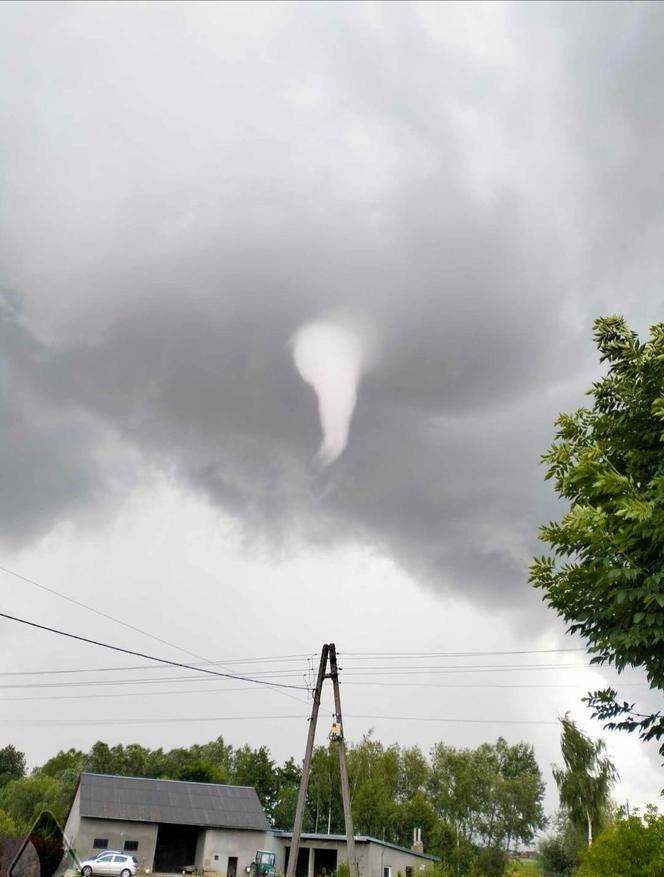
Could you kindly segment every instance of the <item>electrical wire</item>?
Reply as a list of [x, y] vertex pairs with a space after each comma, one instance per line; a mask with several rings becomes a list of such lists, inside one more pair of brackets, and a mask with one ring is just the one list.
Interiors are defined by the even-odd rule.
[[49, 719], [30, 719], [26, 720], [18, 719], [3, 719], [3, 724], [15, 727], [58, 727], [81, 726], [142, 725], [211, 722], [274, 720], [296, 719], [303, 720], [309, 718], [303, 714], [293, 714], [289, 715], [254, 715], [232, 716], [197, 717], [186, 716], [159, 718], [155, 717], [145, 718], [90, 718], [53, 720]]
[[[129, 671], [159, 669], [160, 664], [142, 664], [138, 665], [126, 666], [116, 665], [107, 667], [87, 668], [46, 669], [15, 671], [0, 671], [0, 677], [29, 676], [81, 674], [86, 673], [121, 671]], [[224, 668], [228, 665], [266, 663], [281, 663], [295, 661], [291, 658], [258, 659], [210, 661], [192, 664], [196, 667], [213, 666], [220, 666]], [[307, 655], [297, 656], [297, 659], [309, 657]]]
[[463, 651], [441, 652], [356, 652], [340, 651], [338, 656], [346, 656], [354, 658], [379, 659], [399, 658], [452, 657], [497, 656], [528, 654], [544, 654], [578, 652], [586, 652], [585, 648], [579, 647], [573, 648], [518, 650], [486, 651]]
[[[158, 683], [169, 683], [192, 682], [208, 683], [214, 681], [217, 674], [210, 676], [188, 675], [179, 677], [169, 676], [153, 678], [127, 679], [117, 680], [113, 679], [93, 680], [81, 680], [62, 682], [49, 682], [41, 683], [37, 682], [23, 683], [0, 683], [0, 690], [27, 689], [51, 689], [120, 686], [131, 686]], [[252, 681], [262, 684], [269, 684], [262, 678], [252, 677]], [[247, 677], [236, 677], [232, 676], [228, 678], [243, 679]], [[266, 674], [270, 676], [279, 674]]]
[[[74, 725], [141, 725], [160, 724], [266, 720], [307, 719], [307, 715], [294, 714], [290, 715], [256, 715], [234, 716], [192, 716], [136, 718], [109, 718], [44, 720], [38, 719], [3, 719], [3, 725], [27, 727], [64, 727]], [[531, 720], [441, 717], [421, 716], [399, 716], [344, 713], [345, 718], [366, 720], [409, 721], [442, 723], [508, 725], [559, 725], [559, 720]]]
[[42, 584], [30, 578], [1, 565], [0, 571], [12, 576], [41, 590], [86, 610], [100, 617], [113, 622], [162, 644], [201, 660], [206, 660], [202, 656], [147, 631], [124, 620], [97, 609], [92, 606], [60, 592], [55, 589]]
[[[66, 694], [60, 693], [56, 695], [17, 697], [13, 696], [0, 698], [0, 704], [7, 702], [29, 702], [71, 700], [81, 700], [136, 697], [163, 697], [231, 692], [257, 691], [256, 686], [251, 686], [216, 688], [204, 688], [164, 691], [135, 691], [74, 694]], [[457, 689], [461, 688], [492, 689], [557, 689], [576, 690], [585, 689], [583, 685], [545, 684], [499, 684], [490, 683], [466, 684], [462, 683], [450, 684], [406, 683], [351, 683], [345, 685], [358, 686], [396, 686]], [[620, 687], [648, 687], [646, 683], [628, 683]], [[213, 681], [204, 679], [200, 681], [208, 682]]]
[[[49, 587], [4, 566], [0, 565], [0, 571], [12, 576], [41, 590], [104, 618], [176, 650], [202, 661], [209, 661], [205, 657], [186, 648], [180, 646], [134, 625], [124, 620], [111, 615], [61, 592]], [[301, 702], [306, 702], [300, 698], [281, 690], [282, 695]], [[221, 665], [222, 669], [226, 669]]]
[[54, 628], [4, 613], [0, 612], [0, 617], [21, 624], [71, 639], [144, 659], [166, 665], [215, 676], [260, 684], [277, 688], [285, 688], [309, 691], [303, 686], [260, 680], [245, 675], [225, 673], [218, 671], [157, 657], [122, 647], [106, 643]]
[[372, 720], [409, 721], [466, 724], [497, 724], [520, 725], [554, 725], [559, 726], [559, 720], [529, 720], [493, 719], [475, 719], [416, 716], [402, 716], [372, 715], [354, 714], [344, 713], [345, 718]]

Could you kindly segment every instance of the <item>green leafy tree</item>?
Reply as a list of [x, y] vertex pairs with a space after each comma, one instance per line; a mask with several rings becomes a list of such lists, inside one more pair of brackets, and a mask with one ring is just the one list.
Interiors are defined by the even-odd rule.
[[[652, 688], [664, 690], [664, 323], [652, 327], [650, 340], [642, 342], [621, 317], [613, 316], [595, 321], [595, 338], [602, 362], [608, 363], [608, 373], [589, 390], [593, 405], [559, 417], [555, 441], [543, 459], [558, 494], [570, 507], [561, 522], [553, 522], [541, 529], [540, 538], [551, 548], [552, 555], [536, 559], [531, 568], [531, 583], [544, 592], [544, 599], [566, 620], [570, 630], [586, 639], [594, 663], [615, 665], [619, 672], [628, 667], [644, 669]], [[664, 713], [640, 713], [634, 704], [619, 701], [615, 688], [591, 693], [586, 700], [596, 716], [608, 722], [607, 727], [639, 732], [644, 739], [664, 738]]]
[[0, 750], [0, 789], [12, 780], [19, 779], [25, 775], [26, 769], [25, 755], [14, 747], [11, 743]]
[[119, 766], [112, 750], [107, 744], [101, 741], [97, 741], [91, 748], [89, 752], [85, 757], [82, 769], [87, 772], [107, 774], [115, 774], [120, 773]]
[[477, 762], [471, 750], [460, 750], [443, 743], [438, 743], [432, 749], [432, 765], [428, 788], [430, 799], [440, 818], [454, 826], [457, 836], [467, 839], [473, 837], [481, 808], [480, 799], [480, 788], [482, 783], [488, 783], [488, 777]]
[[536, 832], [544, 828], [546, 824], [543, 806], [545, 787], [532, 745], [521, 742], [510, 746], [503, 738], [499, 738], [495, 746], [499, 775], [497, 785], [498, 825], [496, 834], [508, 853], [514, 845], [522, 844], [526, 845], [532, 842]]
[[235, 750], [233, 755], [230, 780], [233, 784], [251, 786], [255, 788], [259, 798], [270, 820], [273, 821], [273, 811], [278, 795], [278, 785], [275, 764], [271, 758], [269, 749], [265, 745], [256, 750], [246, 745]]
[[459, 837], [489, 848], [498, 848], [509, 851], [515, 843], [531, 843], [535, 833], [545, 825], [543, 807], [544, 783], [531, 746], [521, 743], [510, 747], [502, 737], [494, 744], [484, 744], [475, 750], [465, 749], [460, 750], [440, 743], [433, 748], [429, 790], [432, 802], [440, 817], [454, 826]]
[[397, 814], [396, 801], [400, 772], [400, 755], [398, 746], [386, 747], [367, 733], [360, 743], [350, 746], [348, 753], [348, 768], [354, 825], [358, 832], [389, 840], [394, 837], [397, 829]]
[[419, 747], [414, 746], [400, 751], [400, 765], [398, 791], [399, 800], [406, 801], [411, 800], [416, 794], [424, 791], [430, 775], [430, 765]]
[[220, 769], [214, 765], [201, 759], [194, 759], [185, 762], [178, 768], [176, 779], [204, 783], [224, 783], [226, 778]]
[[232, 771], [233, 751], [233, 747], [223, 741], [223, 737], [219, 736], [218, 738], [202, 745], [194, 745], [189, 751], [193, 757], [202, 759], [216, 766], [225, 776], [229, 777]]
[[439, 820], [433, 806], [423, 791], [417, 791], [410, 799], [397, 802], [394, 813], [394, 833], [391, 838], [393, 842], [406, 847], [411, 846], [413, 828], [420, 828], [424, 849], [431, 852], [439, 839], [437, 832]]
[[308, 810], [307, 825], [309, 830], [335, 833], [344, 831], [343, 808], [341, 796], [338, 751], [331, 743], [325, 747], [316, 747], [313, 753], [310, 774], [308, 796]]
[[36, 773], [44, 776], [59, 777], [72, 771], [79, 772], [83, 769], [86, 757], [84, 752], [72, 748], [66, 751], [61, 750], [37, 769]]
[[564, 767], [553, 766], [553, 773], [558, 789], [561, 806], [565, 809], [572, 824], [579, 828], [585, 828], [588, 847], [592, 842], [593, 838], [606, 822], [610, 806], [610, 791], [618, 776], [610, 759], [604, 755], [605, 745], [603, 740], [593, 741], [579, 729], [569, 715], [560, 720], [562, 725], [561, 745]]
[[661, 877], [664, 873], [664, 815], [658, 815], [654, 808], [649, 808], [644, 817], [636, 815], [626, 817], [623, 813], [618, 820], [603, 831], [588, 850], [582, 854], [582, 863], [578, 873], [580, 877]]
[[291, 757], [281, 766], [276, 769], [277, 783], [277, 797], [273, 809], [273, 820], [276, 827], [289, 830], [293, 826], [300, 783], [302, 773], [301, 769]]
[[44, 776], [32, 776], [10, 781], [0, 792], [0, 810], [4, 810], [13, 820], [21, 832], [28, 830], [42, 810], [47, 809], [51, 811], [60, 824], [64, 824], [71, 801], [69, 790], [58, 780], [52, 777]]

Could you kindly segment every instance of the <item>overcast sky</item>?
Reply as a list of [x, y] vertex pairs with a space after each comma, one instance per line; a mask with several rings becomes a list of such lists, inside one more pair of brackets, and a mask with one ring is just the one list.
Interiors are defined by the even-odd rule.
[[[611, 676], [584, 668], [584, 652], [387, 659], [379, 654], [579, 649], [526, 581], [539, 525], [561, 513], [538, 460], [552, 438], [555, 415], [579, 405], [599, 368], [591, 337], [594, 317], [619, 311], [641, 332], [662, 318], [664, 8], [654, 3], [469, 4], [441, 3], [49, 3], [3, 3], [0, 12], [0, 564], [160, 638], [161, 643], [1, 572], [1, 611], [171, 660], [232, 660], [296, 655], [291, 661], [224, 665], [244, 672], [285, 672], [281, 681], [302, 684], [310, 656], [332, 640], [342, 653], [347, 736], [357, 740], [372, 727], [384, 743], [476, 745], [499, 736], [532, 742], [549, 783], [547, 807], [557, 805], [549, 764], [559, 759], [557, 718], [568, 709], [592, 735], [601, 735], [579, 698]], [[6, 622], [0, 622], [0, 746], [13, 741], [35, 766], [63, 746], [87, 748], [97, 739], [168, 747], [215, 738], [269, 745], [277, 759], [302, 756], [306, 733], [303, 693], [188, 679], [185, 671], [158, 671], [172, 682], [143, 682], [153, 671], [99, 671], [138, 662]], [[340, 426], [336, 460], [322, 448], [317, 396], [294, 355], [303, 328], [313, 323], [343, 336], [318, 363], [347, 419], [357, 397], [347, 441]], [[635, 803], [655, 801], [663, 783], [656, 751], [631, 738], [604, 734], [622, 777], [615, 797]], [[628, 672], [621, 693], [646, 705], [656, 704], [636, 672]], [[90, 674], [20, 676], [26, 670], [83, 669]]]

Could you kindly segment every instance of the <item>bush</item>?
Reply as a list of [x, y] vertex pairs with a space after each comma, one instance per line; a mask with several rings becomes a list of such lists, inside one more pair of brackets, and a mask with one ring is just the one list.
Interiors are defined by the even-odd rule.
[[579, 877], [657, 877], [664, 874], [664, 815], [659, 815], [655, 808], [649, 808], [644, 816], [634, 815], [630, 817], [621, 814], [616, 822], [600, 834], [589, 849], [581, 854], [581, 865], [578, 872]]
[[579, 853], [586, 845], [586, 840], [584, 832], [572, 825], [564, 812], [559, 812], [555, 818], [555, 833], [539, 842], [539, 858], [542, 869], [547, 877], [571, 877], [575, 874], [580, 862]]
[[11, 815], [4, 810], [0, 809], [0, 839], [7, 838], [15, 838], [18, 834], [18, 830], [15, 822], [12, 818]]
[[501, 877], [505, 874], [509, 859], [506, 853], [503, 849], [496, 847], [485, 847], [479, 851], [477, 857], [476, 872], [479, 877]]

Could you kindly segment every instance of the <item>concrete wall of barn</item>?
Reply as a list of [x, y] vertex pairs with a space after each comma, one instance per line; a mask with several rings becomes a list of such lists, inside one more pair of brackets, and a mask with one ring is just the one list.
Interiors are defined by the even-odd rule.
[[[410, 868], [414, 877], [429, 868], [433, 863], [406, 851], [371, 843], [361, 845], [368, 847], [369, 858], [367, 871], [362, 873], [366, 873], [368, 877], [398, 877], [400, 872], [401, 877], [406, 877], [406, 869]], [[390, 868], [389, 873], [384, 870]]]
[[[73, 844], [78, 859], [82, 860], [100, 852], [100, 849], [94, 849], [94, 838], [108, 839], [107, 848], [123, 851], [125, 841], [138, 841], [138, 849], [127, 853], [137, 859], [141, 867], [151, 870], [153, 869], [158, 827], [155, 823], [119, 820], [107, 820], [80, 816], [80, 822], [75, 833], [70, 834], [64, 833]], [[74, 806], [71, 812], [78, 811], [78, 806]]]
[[75, 798], [70, 809], [66, 823], [64, 827], [64, 838], [72, 850], [76, 853], [76, 841], [78, 837], [80, 829], [80, 786], [76, 792]]
[[[237, 877], [245, 877], [244, 869], [254, 861], [258, 849], [278, 852], [274, 837], [269, 833], [244, 829], [220, 829], [208, 828], [204, 833], [204, 841], [202, 845], [202, 856], [196, 863], [197, 867], [207, 872], [215, 872], [222, 877], [226, 877], [230, 857], [237, 857]], [[196, 855], [198, 856], [201, 851], [200, 845]]]
[[[405, 850], [394, 849], [377, 843], [362, 841], [355, 844], [356, 856], [361, 877], [400, 877], [406, 877], [406, 868], [412, 869], [412, 877], [421, 877], [423, 871], [430, 867], [432, 862]], [[320, 837], [315, 839], [302, 839], [300, 849], [310, 850], [309, 859], [308, 877], [318, 877], [314, 871], [314, 850], [337, 850], [337, 865], [348, 861], [346, 844], [345, 840], [326, 840]], [[276, 870], [278, 874], [285, 874], [286, 849], [290, 847], [290, 840], [281, 841], [278, 847], [271, 847], [277, 854]], [[386, 867], [390, 869], [389, 874], [385, 872]]]

